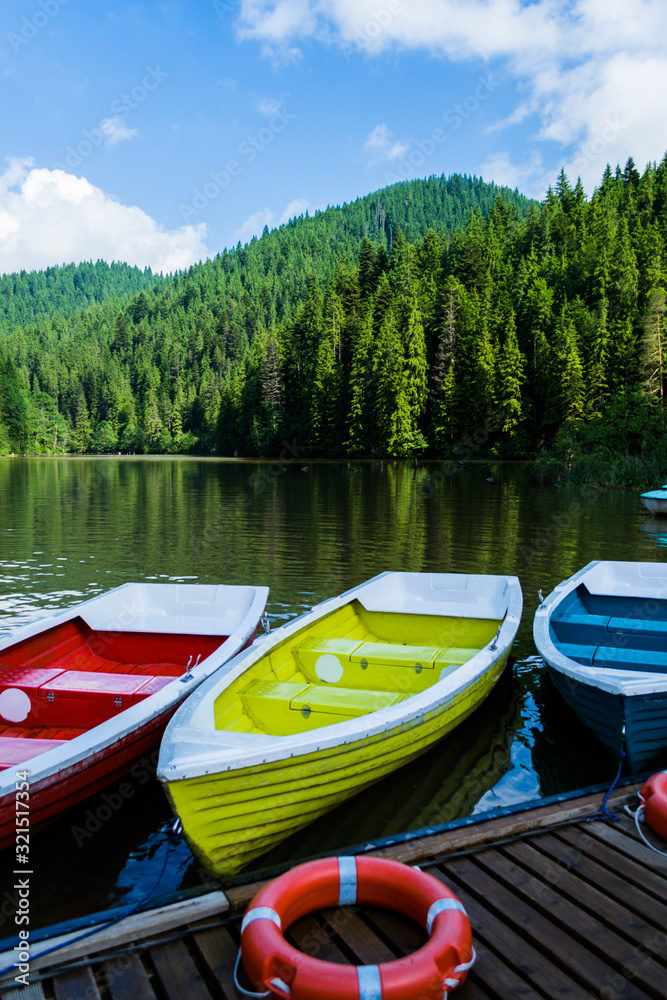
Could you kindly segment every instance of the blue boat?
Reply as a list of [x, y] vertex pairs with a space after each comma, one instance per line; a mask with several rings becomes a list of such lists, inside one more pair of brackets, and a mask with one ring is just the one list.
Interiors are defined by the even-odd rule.
[[625, 751], [629, 771], [636, 773], [667, 757], [667, 565], [660, 563], [594, 561], [555, 588], [537, 610], [534, 621], [534, 638], [538, 650], [547, 665], [555, 686], [579, 717], [616, 756]]
[[652, 513], [660, 515], [667, 515], [667, 485], [663, 485], [661, 488], [643, 493], [640, 497], [645, 507]]

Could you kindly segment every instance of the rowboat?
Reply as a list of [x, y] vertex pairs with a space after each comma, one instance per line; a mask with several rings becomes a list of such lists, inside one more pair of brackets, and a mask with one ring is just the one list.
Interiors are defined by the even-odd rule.
[[181, 707], [168, 726], [160, 750], [157, 772], [190, 846], [205, 867], [219, 875], [231, 875], [296, 830], [420, 754], [465, 719], [488, 696], [500, 676], [519, 624], [523, 602], [517, 577], [396, 572], [382, 574], [336, 598], [330, 599], [260, 640], [234, 659], [224, 677], [209, 679]]
[[22, 800], [29, 801], [29, 832], [106, 786], [129, 769], [132, 763], [157, 745], [169, 718], [183, 699], [253, 639], [266, 604], [267, 587], [134, 583], [121, 586], [69, 609], [27, 625], [0, 640], [0, 849], [14, 843], [17, 834], [16, 789], [20, 787]]
[[636, 773], [667, 750], [667, 568], [664, 563], [593, 561], [554, 589], [538, 609], [534, 621], [534, 640], [556, 687], [580, 718], [615, 755], [625, 753], [629, 770]]
[[659, 489], [643, 493], [640, 497], [645, 507], [652, 513], [660, 515], [667, 515], [667, 485], [664, 485]]

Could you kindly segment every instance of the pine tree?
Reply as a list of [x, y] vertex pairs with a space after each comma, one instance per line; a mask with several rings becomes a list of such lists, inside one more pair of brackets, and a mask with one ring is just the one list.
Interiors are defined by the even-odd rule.
[[347, 420], [348, 436], [344, 446], [348, 454], [359, 455], [364, 453], [372, 442], [374, 429], [372, 422], [371, 373], [373, 362], [373, 345], [372, 316], [368, 314], [359, 331], [352, 348], [352, 356], [349, 380], [351, 398], [349, 414]]
[[522, 433], [523, 412], [522, 401], [522, 386], [525, 380], [524, 367], [524, 359], [519, 349], [514, 312], [512, 310], [506, 322], [504, 341], [499, 355], [497, 369], [497, 402], [503, 421], [503, 433], [510, 445], [510, 450], [514, 446], [515, 450], [521, 451], [525, 445]]
[[650, 396], [659, 401], [662, 414], [664, 411], [664, 396], [665, 370], [667, 366], [667, 356], [664, 349], [667, 344], [667, 306], [665, 292], [659, 288], [650, 297], [647, 310], [643, 320], [642, 371], [642, 380], [645, 387]]

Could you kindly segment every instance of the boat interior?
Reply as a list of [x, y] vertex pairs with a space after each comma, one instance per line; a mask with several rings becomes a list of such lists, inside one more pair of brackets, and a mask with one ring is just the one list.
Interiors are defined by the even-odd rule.
[[583, 665], [609, 669], [661, 673], [667, 673], [667, 600], [649, 597], [594, 594], [582, 582], [557, 608], [550, 620], [551, 637], [558, 649], [571, 659]]
[[188, 663], [203, 660], [224, 642], [225, 636], [125, 631], [104, 631], [92, 629], [82, 618], [77, 617], [0, 650], [0, 770], [19, 764], [85, 732], [156, 692], [184, 673]]
[[424, 614], [407, 614], [369, 610], [355, 599], [272, 648], [218, 695], [214, 705], [214, 726], [219, 730], [275, 736], [296, 734], [349, 720], [393, 705], [428, 688], [464, 665], [492, 639], [503, 619], [482, 619]]

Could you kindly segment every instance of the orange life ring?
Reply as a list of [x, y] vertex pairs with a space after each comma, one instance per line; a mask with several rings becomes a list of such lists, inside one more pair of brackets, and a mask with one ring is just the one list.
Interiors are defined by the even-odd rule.
[[640, 795], [643, 811], [646, 821], [652, 829], [667, 841], [667, 771], [662, 771], [653, 775], [644, 783]]
[[[310, 862], [296, 867], [264, 887], [252, 901], [244, 917], [241, 936], [241, 955], [246, 972], [256, 988], [267, 990], [266, 994], [246, 994], [252, 996], [275, 994], [289, 1000], [440, 1000], [463, 981], [474, 959], [470, 924], [465, 910], [454, 894], [435, 878], [401, 863], [370, 857], [340, 857]], [[403, 913], [425, 928], [430, 936], [427, 944], [409, 956], [376, 966], [355, 967], [335, 964], [307, 955], [288, 944], [282, 931], [307, 913], [334, 906], [355, 904], [383, 907]]]

